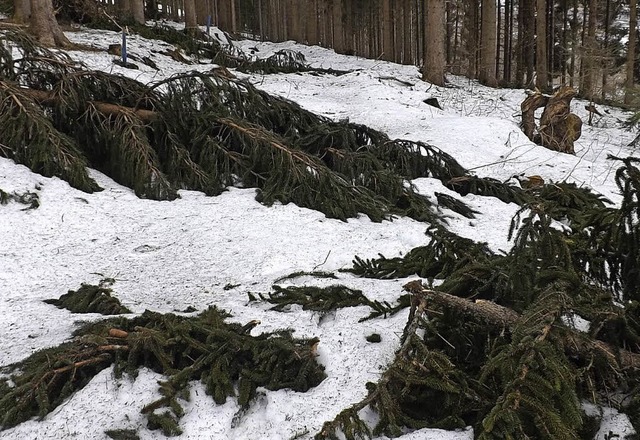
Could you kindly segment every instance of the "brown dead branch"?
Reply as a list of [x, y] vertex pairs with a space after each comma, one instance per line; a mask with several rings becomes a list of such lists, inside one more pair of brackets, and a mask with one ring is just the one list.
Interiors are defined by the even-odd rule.
[[[105, 115], [119, 115], [131, 112], [143, 122], [151, 122], [157, 118], [157, 112], [151, 110], [131, 108], [109, 103], [94, 101], [87, 103], [92, 105], [101, 113]], [[60, 98], [52, 92], [41, 90], [26, 88], [21, 88], [20, 91], [25, 95], [33, 99], [42, 105], [52, 106], [59, 103]]]

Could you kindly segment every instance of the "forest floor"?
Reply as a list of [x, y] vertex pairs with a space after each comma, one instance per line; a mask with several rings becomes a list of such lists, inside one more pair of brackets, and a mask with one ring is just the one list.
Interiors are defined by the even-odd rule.
[[[192, 191], [180, 191], [180, 199], [170, 202], [140, 200], [132, 191], [93, 169], [90, 175], [106, 190], [86, 195], [57, 178], [45, 178], [8, 159], [0, 158], [0, 189], [10, 193], [37, 192], [41, 207], [26, 211], [17, 202], [0, 207], [0, 366], [16, 362], [40, 349], [67, 341], [79, 321], [102, 319], [100, 315], [75, 315], [42, 302], [88, 283], [95, 284], [106, 278], [114, 279], [113, 294], [132, 311], [180, 312], [190, 306], [200, 311], [213, 304], [230, 312], [234, 322], [261, 321], [252, 334], [290, 328], [297, 337], [319, 337], [319, 362], [325, 366], [328, 377], [320, 385], [304, 393], [265, 390], [238, 420], [238, 405], [232, 398], [217, 406], [198, 382], [192, 385], [192, 398], [181, 421], [182, 439], [273, 439], [312, 438], [325, 422], [366, 395], [365, 383], [379, 378], [398, 347], [408, 309], [390, 318], [357, 322], [370, 312], [363, 306], [322, 314], [292, 307], [285, 312], [272, 311], [269, 304], [249, 301], [248, 294], [268, 294], [274, 284], [325, 286], [338, 283], [363, 291], [370, 299], [394, 302], [408, 279], [387, 281], [360, 278], [337, 271], [351, 267], [353, 257], [399, 256], [426, 242], [426, 224], [403, 217], [375, 224], [364, 216], [343, 222], [291, 204], [267, 207], [255, 201], [255, 189], [233, 188], [214, 198]], [[516, 175], [538, 175], [548, 182], [568, 181], [586, 186], [616, 202], [621, 201], [614, 180], [616, 164], [605, 159], [608, 154], [623, 157], [638, 153], [626, 145], [636, 136], [622, 127], [629, 114], [619, 109], [604, 107], [592, 126], [585, 124], [572, 156], [554, 152], [531, 143], [519, 129], [519, 105], [525, 97], [524, 90], [492, 89], [460, 77], [450, 77], [451, 87], [437, 87], [422, 81], [417, 67], [341, 55], [319, 47], [245, 40], [233, 43], [246, 52], [262, 58], [284, 48], [302, 52], [311, 66], [351, 71], [341, 76], [310, 74], [238, 75], [261, 89], [296, 102], [307, 109], [330, 118], [364, 124], [398, 138], [423, 141], [439, 147], [476, 174], [505, 181]], [[148, 429], [139, 409], [157, 397], [159, 374], [143, 370], [136, 379], [114, 379], [112, 369], [106, 369], [43, 420], [32, 420], [0, 432], [0, 439], [103, 439], [107, 429], [135, 429], [142, 440], [161, 435]], [[121, 42], [119, 33], [85, 29], [67, 34], [72, 41], [95, 47], [100, 51], [71, 51], [67, 54], [93, 69], [117, 73], [145, 82], [158, 81], [181, 71], [212, 69], [212, 64], [183, 65], [156, 52], [167, 44], [131, 36], [128, 42], [131, 55], [152, 57], [160, 70], [140, 64], [140, 71], [115, 66], [106, 46]], [[479, 213], [472, 221], [444, 208], [450, 231], [488, 245], [494, 251], [509, 251], [507, 231], [518, 206], [487, 197], [468, 195], [462, 200]], [[591, 408], [604, 414], [598, 440], [612, 433], [622, 436], [633, 431], [626, 417], [609, 408]], [[426, 429], [404, 435], [403, 440], [472, 440], [472, 429], [458, 432]], [[436, 179], [420, 178], [412, 183], [435, 202], [434, 191], [461, 198]], [[281, 277], [300, 271], [336, 272], [338, 281], [305, 276], [279, 281]], [[574, 100], [572, 110], [586, 121], [585, 101]], [[372, 332], [382, 335], [378, 345], [364, 341]], [[426, 98], [437, 98], [443, 111], [423, 103]]]

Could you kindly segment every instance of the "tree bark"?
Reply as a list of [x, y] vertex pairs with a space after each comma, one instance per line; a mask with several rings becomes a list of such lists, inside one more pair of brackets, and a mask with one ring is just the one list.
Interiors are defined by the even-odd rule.
[[13, 20], [17, 23], [28, 23], [30, 17], [31, 11], [30, 0], [14, 0], [14, 11]]
[[195, 0], [184, 0], [185, 27], [185, 30], [190, 34], [196, 34], [199, 30], [197, 21], [197, 17], [195, 4]]
[[131, 10], [131, 15], [134, 21], [139, 24], [145, 24], [145, 13], [144, 0], [131, 0], [130, 6]]
[[382, 59], [389, 61], [394, 61], [393, 41], [394, 29], [392, 11], [390, 0], [382, 0], [382, 38], [383, 50]]
[[445, 86], [445, 66], [446, 62], [445, 57], [445, 0], [431, 0], [427, 4], [425, 28], [424, 51], [424, 63], [422, 75], [423, 80], [439, 86]]
[[467, 77], [474, 80], [477, 76], [478, 39], [478, 28], [477, 24], [478, 20], [478, 0], [466, 0], [465, 3], [464, 27], [466, 40], [466, 45], [468, 61], [467, 73]]
[[627, 53], [626, 78], [625, 87], [626, 87], [624, 103], [628, 105], [632, 103], [633, 99], [635, 53], [637, 34], [637, 0], [630, 0], [629, 39]]
[[30, 30], [35, 36], [39, 43], [45, 46], [68, 47], [72, 45], [60, 28], [56, 20], [53, 7], [52, 0], [30, 0], [31, 13], [30, 24]]
[[497, 87], [496, 70], [496, 65], [495, 61], [497, 52], [496, 4], [495, 0], [483, 0], [481, 11], [481, 44], [480, 65], [479, 80], [481, 83], [491, 87]]
[[546, 13], [547, 0], [537, 0], [536, 19], [536, 87], [543, 92], [548, 92], [550, 83], [548, 69], [547, 36], [547, 27], [546, 22], [547, 18]]
[[586, 99], [593, 100], [595, 93], [595, 76], [596, 65], [595, 61], [596, 49], [597, 8], [598, 4], [597, 0], [589, 0], [588, 21], [587, 32], [585, 42], [584, 53], [582, 57], [582, 81], [580, 89], [580, 95]]

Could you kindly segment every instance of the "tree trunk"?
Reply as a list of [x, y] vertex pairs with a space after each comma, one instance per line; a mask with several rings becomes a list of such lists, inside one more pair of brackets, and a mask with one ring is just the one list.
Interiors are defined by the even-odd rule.
[[[210, 15], [208, 0], [195, 0], [197, 24], [203, 26], [207, 24], [207, 16]], [[259, 6], [257, 13], [259, 17]], [[256, 29], [254, 29], [254, 37], [255, 35]]]
[[479, 81], [484, 84], [493, 87], [497, 87], [496, 70], [496, 62], [495, 64], [497, 45], [496, 10], [496, 4], [495, 0], [483, 0], [481, 11], [481, 45], [480, 64]]
[[14, 0], [14, 11], [13, 20], [17, 23], [28, 23], [30, 17], [31, 11], [30, 0]]
[[464, 5], [463, 36], [464, 34], [465, 45], [467, 60], [467, 69], [466, 76], [471, 79], [477, 78], [477, 57], [478, 45], [477, 8], [477, 0], [465, 0]]
[[637, 0], [630, 0], [630, 10], [629, 33], [629, 39], [627, 51], [626, 80], [625, 87], [626, 87], [624, 103], [628, 105], [632, 103], [633, 99], [634, 75], [634, 71], [635, 51], [637, 35]]
[[546, 22], [547, 18], [546, 13], [547, 0], [537, 0], [536, 29], [536, 87], [543, 92], [548, 92], [550, 81], [549, 83], [547, 44], [547, 27]]
[[393, 40], [394, 30], [391, 3], [390, 5], [391, 0], [382, 0], [382, 34], [383, 52], [382, 59], [389, 61], [394, 61]]
[[139, 24], [145, 24], [145, 15], [144, 0], [132, 0], [130, 5], [131, 9], [131, 14], [134, 21]]
[[602, 61], [602, 70], [601, 93], [601, 100], [604, 101], [606, 100], [606, 95], [609, 64], [609, 58], [611, 54], [609, 52], [609, 45], [610, 23], [610, 0], [606, 0], [605, 7], [604, 30], [603, 52]]
[[35, 36], [39, 43], [45, 46], [68, 47], [72, 45], [60, 28], [56, 20], [53, 7], [52, 0], [30, 0], [31, 11], [30, 24], [30, 30]]
[[422, 75], [423, 80], [439, 86], [445, 85], [445, 17], [445, 0], [432, 0], [427, 3], [424, 46], [424, 63]]
[[503, 57], [504, 61], [503, 66], [503, 81], [509, 85], [511, 82], [511, 45], [513, 29], [513, 0], [505, 0], [505, 7], [504, 32], [503, 37]]
[[126, 19], [130, 18], [132, 10], [131, 5], [131, 0], [118, 0], [117, 3], [118, 8], [120, 16], [120, 18], [125, 19]]
[[586, 99], [592, 100], [595, 95], [595, 85], [596, 65], [595, 61], [596, 43], [597, 11], [597, 0], [589, 0], [588, 19], [588, 24], [585, 42], [585, 49], [582, 60], [582, 83], [580, 89], [580, 95]]
[[578, 45], [578, 0], [573, 0], [572, 15], [571, 27], [572, 39], [572, 48], [570, 58], [570, 63], [569, 72], [570, 78], [569, 85], [574, 88], [576, 68], [576, 52]]
[[184, 0], [185, 29], [187, 33], [192, 34], [196, 34], [199, 30], [197, 22], [197, 16], [195, 4], [195, 0]]

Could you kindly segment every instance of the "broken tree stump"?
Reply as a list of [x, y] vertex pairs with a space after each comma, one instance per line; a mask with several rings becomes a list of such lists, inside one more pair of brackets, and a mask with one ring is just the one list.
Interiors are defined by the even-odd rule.
[[[551, 96], [544, 95], [538, 91], [532, 93], [521, 103], [522, 121], [522, 128], [526, 136], [535, 143], [555, 151], [574, 154], [574, 143], [581, 135], [582, 120], [576, 115], [570, 112], [570, 103], [577, 93], [572, 87], [562, 86]], [[540, 108], [544, 108], [538, 127], [535, 123], [535, 111]]]

